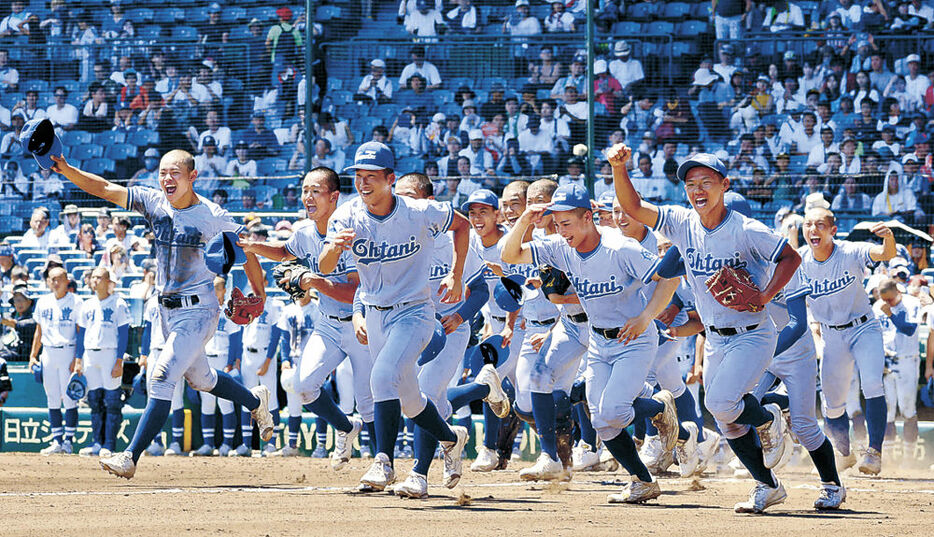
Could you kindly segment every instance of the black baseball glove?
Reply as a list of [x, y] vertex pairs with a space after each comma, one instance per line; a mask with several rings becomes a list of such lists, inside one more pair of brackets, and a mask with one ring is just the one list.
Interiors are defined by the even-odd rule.
[[277, 286], [290, 295], [294, 301], [300, 300], [307, 292], [300, 287], [301, 278], [304, 274], [311, 273], [311, 269], [296, 261], [289, 261], [276, 265], [273, 269], [273, 276]]
[[541, 291], [546, 297], [551, 294], [563, 295], [567, 292], [571, 285], [570, 281], [562, 271], [548, 265], [541, 265], [539, 269], [542, 281]]

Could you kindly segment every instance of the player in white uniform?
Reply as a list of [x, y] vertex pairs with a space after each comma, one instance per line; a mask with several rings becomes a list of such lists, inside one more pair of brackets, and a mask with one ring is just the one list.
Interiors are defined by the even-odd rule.
[[[198, 450], [192, 452], [191, 456], [228, 456], [234, 451], [233, 446], [238, 420], [231, 401], [217, 397], [209, 392], [203, 392], [201, 396], [201, 425], [203, 444]], [[231, 321], [224, 316], [220, 316], [214, 334], [205, 346], [205, 350], [209, 366], [215, 370], [227, 372], [237, 369], [242, 356], [242, 347], [243, 327]], [[213, 282], [215, 294], [219, 303], [223, 303], [226, 297], [226, 278], [217, 275]], [[216, 409], [220, 409], [222, 429], [222, 444], [216, 448]]]
[[734, 511], [760, 513], [770, 506], [784, 501], [788, 494], [770, 468], [778, 463], [785, 449], [781, 411], [777, 405], [761, 405], [751, 392], [765, 371], [772, 356], [761, 348], [774, 348], [777, 336], [775, 328], [764, 309], [756, 312], [746, 310], [745, 305], [731, 308], [721, 305], [706, 289], [705, 281], [723, 266], [746, 269], [760, 290], [757, 301], [761, 307], [779, 293], [793, 275], [801, 259], [785, 240], [758, 222], [726, 208], [723, 198], [730, 185], [725, 166], [713, 155], [701, 153], [682, 163], [678, 173], [693, 209], [669, 205], [658, 207], [642, 200], [633, 186], [625, 167], [632, 151], [623, 144], [617, 144], [606, 154], [612, 167], [617, 198], [624, 211], [637, 221], [659, 231], [678, 247], [683, 256], [687, 281], [696, 294], [696, 308], [707, 329], [704, 369], [705, 404], [738, 457], [757, 482], [748, 501], [735, 504]]
[[[277, 373], [278, 367], [275, 356], [278, 349], [279, 334], [280, 330], [277, 325], [284, 304], [279, 299], [271, 299], [266, 301], [264, 310], [261, 316], [243, 328], [242, 343], [243, 348], [240, 369], [244, 386], [251, 388], [257, 386], [265, 386], [272, 395], [269, 401], [269, 410], [272, 414], [275, 428], [272, 439], [266, 443], [262, 450], [263, 456], [275, 451], [275, 441], [279, 428], [279, 410], [277, 391]], [[244, 408], [241, 413], [241, 430], [242, 444], [227, 456], [250, 456], [252, 452], [252, 424], [250, 412]]]
[[96, 294], [84, 301], [76, 323], [83, 328], [84, 358], [80, 363], [88, 382], [88, 402], [91, 412], [92, 429], [97, 438], [104, 438], [99, 453], [102, 457], [108, 457], [116, 451], [116, 440], [122, 421], [122, 409], [123, 405], [121, 385], [124, 356], [128, 342], [130, 318], [128, 305], [120, 296], [111, 293], [112, 283], [109, 270], [103, 267], [97, 267], [91, 273], [90, 286]]
[[895, 420], [897, 408], [904, 420], [903, 434], [904, 452], [904, 461], [914, 461], [918, 457], [916, 453], [918, 436], [917, 398], [920, 369], [920, 351], [918, 330], [922, 315], [922, 307], [919, 299], [901, 291], [894, 280], [889, 279], [882, 282], [879, 287], [879, 299], [873, 309], [882, 326], [883, 340], [885, 348], [887, 372], [884, 376], [883, 381], [887, 407], [887, 419], [886, 438], [894, 441], [896, 434]]
[[[454, 254], [453, 232], [449, 232], [436, 235], [432, 252], [429, 281], [436, 313], [446, 334], [444, 346], [433, 359], [421, 366], [418, 377], [419, 387], [436, 406], [441, 417], [446, 420], [451, 416], [453, 409], [447, 395], [447, 389], [455, 375], [460, 370], [470, 337], [470, 322], [489, 297], [488, 286], [482, 275], [484, 267], [479, 252], [472, 248], [468, 252], [464, 266], [466, 286], [465, 299], [452, 303], [441, 302], [441, 283], [449, 272]], [[393, 487], [394, 492], [402, 497], [419, 498], [427, 497], [427, 474], [438, 445], [437, 440], [420, 426], [414, 426], [414, 447], [415, 465], [406, 480]], [[414, 199], [433, 199], [433, 186], [427, 176], [417, 173], [401, 176], [396, 185], [396, 194]], [[493, 366], [488, 363], [477, 375], [477, 384], [486, 384], [489, 390], [487, 397], [502, 402], [506, 397], [501, 388], [501, 380]]]
[[319, 270], [328, 275], [338, 268], [343, 253], [348, 250], [352, 253], [360, 278], [357, 296], [360, 305], [354, 314], [354, 326], [368, 342], [373, 361], [371, 378], [378, 452], [370, 468], [361, 479], [361, 490], [382, 490], [395, 479], [391, 455], [402, 412], [439, 441], [445, 457], [443, 484], [449, 488], [456, 486], [461, 474], [461, 457], [468, 435], [466, 428], [446, 425], [434, 404], [419, 390], [416, 362], [433, 335], [435, 313], [429, 284], [431, 253], [436, 235], [453, 230], [454, 255], [450, 272], [439, 285], [443, 303], [458, 303], [463, 293], [463, 271], [468, 250], [469, 228], [467, 221], [448, 205], [426, 200], [412, 200], [392, 193], [394, 159], [390, 148], [378, 142], [368, 142], [359, 147], [355, 156], [355, 185], [359, 196], [338, 208], [330, 218], [326, 243], [319, 257]]
[[[128, 479], [134, 476], [140, 455], [163, 426], [171, 408], [171, 399], [175, 386], [184, 375], [193, 389], [210, 392], [252, 410], [265, 441], [272, 436], [274, 425], [267, 407], [270, 394], [263, 386], [248, 390], [225, 373], [219, 373], [209, 367], [204, 351], [204, 346], [217, 326], [220, 309], [212, 287], [214, 275], [205, 264], [204, 245], [222, 231], [239, 232], [243, 230], [222, 208], [193, 192], [193, 184], [197, 177], [193, 157], [185, 151], [172, 150], [160, 160], [159, 175], [160, 190], [138, 187], [127, 188], [71, 166], [62, 157], [52, 156], [55, 170], [85, 192], [141, 214], [149, 221], [154, 235], [154, 256], [157, 262], [156, 287], [162, 307], [162, 321], [167, 337], [157, 363], [149, 365], [154, 368], [149, 390], [150, 397], [127, 451], [102, 459], [101, 464], [106, 471]], [[246, 254], [245, 271], [255, 294], [265, 299], [262, 270], [255, 256]]]
[[846, 401], [854, 371], [858, 373], [866, 403], [866, 416], [869, 444], [859, 463], [860, 472], [874, 475], [880, 472], [887, 411], [883, 385], [884, 355], [882, 331], [862, 284], [864, 272], [870, 263], [889, 260], [897, 254], [893, 232], [881, 223], [874, 226], [871, 231], [884, 240], [880, 246], [864, 242], [839, 241], [834, 239], [837, 229], [833, 213], [825, 209], [812, 209], [807, 212], [802, 227], [806, 245], [799, 250], [802, 256], [801, 273], [808, 288], [807, 296], [812, 318], [821, 324], [821, 333], [824, 344], [820, 375], [823, 400], [823, 412], [828, 429], [841, 456], [841, 466], [846, 469], [857, 462], [849, 447], [849, 420], [846, 410]]
[[[141, 343], [139, 366], [145, 370], [146, 384], [148, 384], [151, 377], [153, 368], [146, 368], [147, 364], [155, 364], [158, 360], [159, 353], [164, 345], [165, 338], [162, 326], [160, 309], [157, 298], [151, 296], [145, 303], [143, 314], [143, 331]], [[184, 385], [180, 381], [173, 392], [171, 409], [172, 415], [172, 441], [167, 450], [163, 445], [161, 435], [157, 435], [146, 449], [146, 453], [153, 456], [168, 455], [183, 455], [182, 445], [184, 430]]]
[[[296, 375], [300, 368], [303, 351], [315, 327], [315, 319], [318, 315], [317, 301], [312, 299], [312, 294], [309, 290], [299, 301], [290, 303], [284, 308], [278, 324], [281, 336], [280, 350], [283, 387], [286, 391], [288, 415], [287, 429], [288, 437], [286, 445], [271, 455], [289, 457], [298, 455], [298, 442], [301, 430], [302, 416], [302, 400], [295, 388]], [[287, 383], [286, 378], [290, 379]]]
[[[626, 427], [635, 420], [651, 416], [670, 450], [674, 447], [680, 434], [672, 395], [664, 390], [651, 398], [640, 397], [658, 344], [658, 333], [654, 319], [669, 302], [679, 282], [675, 279], [662, 280], [648, 300], [642, 292], [644, 283], [660, 279], [655, 273], [659, 261], [656, 255], [643, 249], [633, 240], [595, 225], [589, 197], [580, 185], [569, 185], [555, 190], [551, 205], [530, 206], [506, 237], [502, 251], [504, 261], [514, 263], [548, 264], [564, 272], [574, 285], [583, 308], [587, 314], [594, 334], [589, 342], [586, 388], [593, 424], [605, 446], [634, 478], [620, 495], [610, 495], [609, 502], [637, 503], [657, 498], [661, 493], [657, 482], [643, 464]], [[559, 235], [522, 244], [527, 229], [547, 210], [552, 212]]]
[[[76, 351], [78, 337], [76, 321], [82, 302], [74, 293], [67, 292], [68, 276], [63, 267], [49, 269], [47, 280], [51, 292], [42, 296], [37, 300], [33, 315], [36, 325], [36, 331], [30, 355], [29, 367], [41, 363], [43, 374], [43, 387], [46, 393], [52, 437], [51, 444], [40, 452], [45, 455], [73, 452], [72, 444], [77, 424], [77, 401], [72, 400], [65, 392], [73, 368], [80, 356]], [[64, 431], [63, 426], [63, 407], [64, 411]]]
[[[266, 243], [244, 242], [244, 249], [275, 260], [301, 259], [307, 261], [313, 273], [303, 276], [300, 286], [305, 290], [314, 289], [319, 293], [318, 307], [319, 315], [312, 334], [302, 353], [296, 388], [303, 404], [333, 427], [337, 433], [331, 459], [332, 468], [337, 470], [345, 466], [351, 457], [353, 442], [364, 426], [371, 428], [374, 419], [371, 374], [373, 359], [370, 352], [357, 337], [352, 322], [354, 296], [360, 282], [353, 256], [349, 253], [341, 254], [334, 268], [326, 274], [319, 267], [318, 258], [325, 246], [328, 221], [336, 210], [339, 196], [339, 177], [332, 169], [319, 167], [307, 173], [302, 183], [302, 201], [309, 217], [314, 224], [300, 228], [284, 243]], [[360, 418], [348, 417], [322, 389], [328, 377], [346, 358], [350, 359], [353, 371], [354, 391]]]

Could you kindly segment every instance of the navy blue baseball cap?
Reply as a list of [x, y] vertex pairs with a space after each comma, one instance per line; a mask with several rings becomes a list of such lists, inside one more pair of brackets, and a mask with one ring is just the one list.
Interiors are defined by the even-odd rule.
[[499, 364], [501, 355], [504, 359], [508, 354], [508, 350], [503, 348], [503, 336], [496, 334], [485, 339], [478, 344], [467, 351], [465, 362], [471, 370], [471, 374], [475, 376], [484, 365], [491, 364], [495, 366]]
[[592, 208], [589, 194], [586, 189], [579, 185], [575, 184], [570, 184], [557, 188], [553, 194], [551, 204], [543, 214], [550, 214], [554, 212], [575, 210], [579, 208], [588, 209]]
[[616, 198], [615, 191], [609, 190], [600, 195], [597, 201], [600, 210], [608, 211], [612, 212], [614, 203]]
[[687, 173], [692, 169], [696, 167], [706, 167], [718, 173], [723, 177], [727, 177], [727, 170], [725, 165], [719, 158], [712, 154], [708, 153], [698, 153], [681, 164], [677, 171], [677, 176], [679, 180], [684, 181]]
[[495, 193], [487, 189], [478, 189], [471, 193], [466, 201], [461, 204], [461, 211], [467, 213], [471, 205], [477, 203], [490, 206], [495, 209], [499, 209], [499, 200]]
[[15, 257], [14, 251], [12, 245], [8, 244], [2, 244], [0, 247], [0, 257], [4, 256]]
[[218, 234], [207, 243], [205, 247], [205, 263], [208, 269], [220, 276], [226, 275], [234, 264], [239, 265], [246, 262], [246, 255], [242, 248], [237, 245], [239, 238], [235, 233], [229, 231]]
[[74, 401], [78, 401], [84, 398], [87, 392], [87, 380], [84, 375], [77, 373], [72, 373], [66, 386], [66, 395]]
[[387, 169], [391, 171], [394, 170], [394, 156], [390, 148], [381, 142], [370, 141], [359, 146], [355, 153], [354, 164], [345, 168], [345, 172], [359, 169], [362, 170], [380, 170]]
[[417, 362], [419, 366], [424, 365], [436, 358], [446, 344], [446, 334], [442, 323], [436, 319], [434, 330], [432, 337], [428, 344], [422, 352]]
[[38, 383], [42, 384], [43, 380], [43, 368], [41, 363], [37, 363], [32, 365], [32, 372], [34, 376], [34, 380]]
[[723, 197], [724, 205], [727, 209], [735, 211], [747, 217], [751, 217], [752, 210], [747, 200], [740, 194], [733, 191], [727, 191]]
[[63, 144], [56, 134], [52, 122], [47, 119], [34, 119], [27, 122], [22, 129], [19, 139], [24, 151], [33, 156], [41, 168], [50, 170], [54, 165], [51, 155], [62, 157]]
[[523, 286], [526, 280], [524, 276], [518, 274], [514, 274], [501, 278], [495, 287], [493, 294], [494, 302], [503, 310], [509, 312], [514, 312], [520, 309], [525, 297]]

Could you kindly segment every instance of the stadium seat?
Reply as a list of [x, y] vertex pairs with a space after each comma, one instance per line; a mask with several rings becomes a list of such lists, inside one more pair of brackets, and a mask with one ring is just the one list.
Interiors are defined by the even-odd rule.
[[136, 25], [152, 22], [154, 17], [154, 10], [147, 8], [135, 8], [127, 11], [126, 14], [126, 18], [131, 21]]
[[266, 6], [262, 6], [248, 9], [248, 19], [257, 18], [263, 23], [270, 23], [277, 20], [276, 11], [276, 7]]
[[135, 145], [122, 143], [117, 143], [112, 145], [106, 146], [104, 156], [108, 159], [115, 161], [125, 160], [131, 158], [135, 158], [137, 155], [137, 149]]
[[95, 158], [88, 161], [84, 164], [86, 171], [99, 175], [107, 173], [111, 173], [115, 172], [116, 166], [113, 160], [105, 158]]
[[103, 146], [90, 143], [90, 141], [81, 145], [76, 145], [66, 144], [66, 146], [70, 148], [69, 158], [81, 161], [86, 161], [103, 156]]
[[[674, 33], [675, 27], [673, 23], [665, 21], [656, 21], [647, 25], [644, 32], [649, 35], [670, 35]], [[641, 6], [645, 4], [637, 4]]]
[[73, 130], [65, 133], [62, 140], [63, 144], [67, 146], [77, 146], [83, 144], [88, 144], [92, 142], [92, 134], [84, 131], [79, 131]]
[[156, 11], [154, 11], [153, 22], [162, 25], [173, 25], [178, 21], [184, 20], [184, 12], [182, 9], [174, 7], [163, 7]]
[[318, 7], [316, 14], [316, 21], [327, 21], [333, 19], [339, 18], [341, 15], [341, 11], [340, 7], [336, 6], [328, 5]]
[[126, 142], [137, 147], [153, 146], [158, 144], [160, 139], [158, 132], [146, 129], [141, 129], [130, 134], [129, 138]]
[[635, 3], [630, 6], [627, 11], [628, 18], [640, 22], [648, 22], [654, 17], [657, 11], [657, 4], [651, 3]]
[[[35, 159], [27, 158], [20, 161], [20, 168], [23, 174], [28, 177], [30, 175], [39, 171], [39, 166]], [[0, 204], [1, 205], [8, 205], [6, 204]]]
[[121, 287], [125, 288], [129, 288], [133, 283], [142, 279], [142, 272], [138, 272], [140, 273], [124, 274], [121, 278]]
[[45, 93], [49, 91], [49, 83], [44, 80], [40, 80], [34, 79], [25, 81], [24, 83], [20, 85], [20, 89], [25, 92], [28, 91], [36, 91], [40, 93]]
[[189, 24], [200, 24], [205, 23], [208, 19], [207, 6], [200, 6], [185, 9], [185, 22]]
[[122, 131], [106, 131], [95, 134], [93, 137], [93, 143], [106, 147], [118, 143], [124, 143], [126, 138], [126, 133]]
[[691, 7], [689, 4], [681, 2], [664, 3], [660, 14], [663, 19], [675, 21], [681, 21], [689, 16]]
[[612, 32], [614, 36], [628, 37], [640, 35], [641, 23], [630, 21], [621, 21], [613, 25]]
[[0, 229], [7, 231], [14, 232], [18, 232], [23, 230], [25, 226], [25, 220], [22, 218], [14, 216], [0, 216]]
[[177, 26], [173, 28], [172, 34], [172, 38], [181, 41], [196, 41], [198, 38], [198, 32], [196, 28], [189, 26]]
[[327, 82], [327, 91], [329, 92], [342, 89], [343, 80], [339, 78], [329, 77]]
[[221, 22], [228, 24], [239, 22], [246, 20], [247, 12], [245, 8], [237, 6], [227, 6], [222, 10], [221, 17]]
[[150, 25], [139, 27], [136, 31], [137, 35], [140, 39], [149, 40], [154, 40], [160, 38], [162, 32], [162, 28], [157, 25]]
[[707, 2], [700, 2], [693, 4], [690, 14], [691, 18], [702, 20], [707, 20], [710, 16], [710, 11], [711, 5]]
[[676, 35], [679, 37], [697, 37], [709, 32], [709, 25], [705, 22], [694, 20], [690, 20], [682, 23], [677, 26], [677, 31]]

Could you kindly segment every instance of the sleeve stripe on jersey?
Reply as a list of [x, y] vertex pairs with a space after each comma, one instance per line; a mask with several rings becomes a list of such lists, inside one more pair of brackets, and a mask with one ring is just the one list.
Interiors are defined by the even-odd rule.
[[776, 263], [784, 248], [787, 243], [787, 239], [782, 238], [776, 246], [771, 255], [769, 260], [773, 263]]
[[655, 225], [652, 229], [654, 230], [658, 230], [662, 229], [665, 224], [667, 218], [667, 214], [669, 211], [666, 207], [662, 206], [663, 207], [658, 207], [658, 216]]
[[654, 263], [650, 267], [642, 277], [642, 283], [647, 284], [651, 282], [653, 277], [658, 269], [661, 261], [660, 259], [656, 259]]
[[239, 235], [247, 231], [247, 228], [243, 225], [239, 225], [237, 229], [233, 232], [238, 235]]
[[463, 280], [462, 280], [465, 284], [482, 275], [485, 265], [484, 265], [480, 267], [472, 274], [463, 278]]
[[287, 241], [283, 246], [286, 251], [287, 252], [294, 257], [298, 258], [299, 257], [293, 250], [291, 246], [291, 241]]
[[452, 206], [447, 206], [448, 211], [446, 220], [444, 225], [442, 226], [441, 233], [447, 232], [450, 228], [453, 222], [454, 216], [454, 211]]
[[130, 187], [126, 189], [128, 193], [127, 196], [127, 205], [126, 209], [131, 211], [134, 204], [135, 193], [136, 187]]
[[537, 266], [541, 265], [539, 257], [538, 249], [538, 245], [533, 242], [528, 243], [528, 244], [532, 258], [532, 265]]
[[810, 287], [803, 287], [785, 296], [786, 301], [803, 296], [806, 296], [810, 295]]

